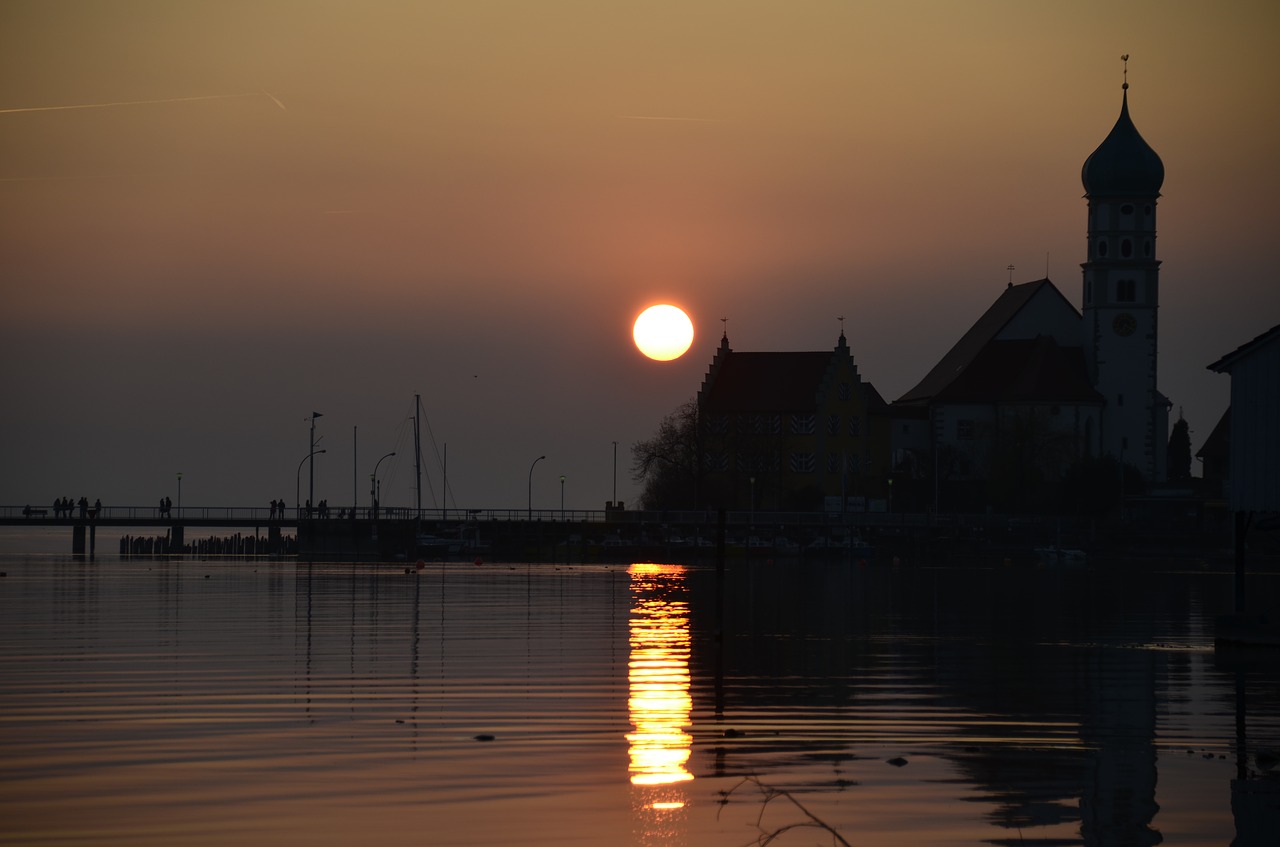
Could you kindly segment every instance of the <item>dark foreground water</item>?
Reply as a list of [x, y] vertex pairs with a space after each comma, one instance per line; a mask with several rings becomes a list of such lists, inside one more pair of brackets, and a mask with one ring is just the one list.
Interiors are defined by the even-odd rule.
[[[779, 828], [821, 819], [854, 845], [1277, 845], [1280, 837], [1280, 658], [1215, 655], [1212, 621], [1232, 604], [1229, 574], [1128, 568], [1072, 571], [823, 565], [731, 567], [719, 602], [714, 571], [673, 565], [587, 566], [435, 564], [406, 575], [403, 565], [180, 561], [76, 563], [57, 557], [8, 557], [0, 593], [0, 843], [28, 845], [746, 845]], [[1277, 575], [1250, 576], [1252, 599], [1278, 601]], [[825, 832], [795, 828], [775, 845], [832, 844]], [[790, 792], [769, 800], [760, 787]]]

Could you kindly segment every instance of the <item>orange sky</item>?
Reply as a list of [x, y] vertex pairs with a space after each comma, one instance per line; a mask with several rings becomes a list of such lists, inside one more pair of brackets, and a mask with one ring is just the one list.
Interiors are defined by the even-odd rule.
[[[328, 453], [317, 464], [317, 494], [336, 504], [367, 497], [367, 478], [420, 393], [437, 442], [448, 444], [450, 483], [459, 506], [524, 507], [529, 462], [545, 453], [533, 505], [558, 506], [561, 473], [569, 507], [596, 508], [612, 496], [612, 441], [618, 441], [618, 497], [634, 501], [628, 447], [698, 389], [726, 318], [735, 349], [825, 349], [835, 343], [842, 314], [860, 372], [892, 401], [913, 385], [1000, 293], [1013, 263], [1016, 283], [1049, 276], [1078, 305], [1086, 219], [1079, 167], [1113, 125], [1120, 105], [1121, 53], [1130, 53], [1131, 116], [1166, 164], [1158, 247], [1162, 268], [1160, 388], [1187, 414], [1197, 448], [1225, 407], [1228, 381], [1203, 366], [1280, 321], [1280, 297], [1269, 258], [1280, 182], [1280, 59], [1273, 48], [1280, 16], [1272, 4], [716, 2], [192, 2], [6, 2], [0, 12], [0, 281], [4, 289], [0, 504], [43, 503], [58, 495], [144, 504], [172, 491], [180, 469], [189, 503], [244, 504], [287, 497], [308, 443], [306, 415], [317, 410]], [[647, 362], [630, 345], [630, 324], [642, 307], [667, 298], [689, 309], [699, 335], [682, 361]], [[401, 464], [384, 486], [384, 502], [410, 502], [411, 469]]]

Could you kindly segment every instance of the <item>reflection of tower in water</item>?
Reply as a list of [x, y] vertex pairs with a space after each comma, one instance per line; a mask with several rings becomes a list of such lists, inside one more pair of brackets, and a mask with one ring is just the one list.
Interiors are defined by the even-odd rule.
[[629, 694], [628, 707], [633, 730], [627, 736], [630, 757], [629, 774], [633, 789], [633, 809], [644, 840], [670, 838], [686, 804], [686, 786], [694, 777], [685, 767], [691, 753], [692, 737], [685, 731], [690, 721], [692, 702], [690, 691], [690, 620], [683, 565], [633, 564], [629, 570], [632, 605], [630, 620]]

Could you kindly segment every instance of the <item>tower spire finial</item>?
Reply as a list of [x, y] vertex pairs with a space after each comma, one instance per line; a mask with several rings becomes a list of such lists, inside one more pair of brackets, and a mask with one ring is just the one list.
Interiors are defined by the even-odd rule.
[[1129, 59], [1129, 54], [1122, 54], [1121, 58], [1123, 63], [1123, 79], [1122, 90], [1127, 91], [1129, 86], [1127, 82], [1127, 63]]
[[844, 326], [845, 318], [842, 314], [836, 317], [840, 324], [840, 337], [844, 338]]

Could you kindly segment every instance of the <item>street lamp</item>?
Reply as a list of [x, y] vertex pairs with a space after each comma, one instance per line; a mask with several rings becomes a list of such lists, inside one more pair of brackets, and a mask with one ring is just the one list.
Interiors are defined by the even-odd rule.
[[395, 456], [397, 454], [393, 451], [381, 457], [375, 464], [375, 469], [371, 476], [371, 495], [373, 516], [376, 520], [378, 506], [380, 498], [380, 489], [377, 482], [377, 473], [381, 462], [387, 458]]
[[613, 448], [613, 500], [612, 500], [614, 508], [617, 508], [617, 494], [616, 490], [617, 472], [617, 449], [618, 443], [616, 440], [612, 442]]
[[312, 451], [299, 463], [296, 475], [295, 494], [295, 503], [297, 508], [298, 518], [302, 519], [302, 506], [299, 501], [300, 495], [300, 472], [302, 465], [313, 459], [314, 455], [326, 453], [325, 448], [318, 451]]
[[566, 478], [563, 474], [560, 476], [561, 498], [561, 521], [564, 522], [564, 512], [565, 511], [564, 502], [565, 482]]
[[[311, 424], [310, 429], [310, 433], [309, 452], [308, 459], [312, 459], [316, 453], [315, 446], [316, 442], [315, 437], [315, 419], [323, 415], [313, 411], [310, 417]], [[308, 502], [314, 502], [314, 462], [311, 461], [309, 471], [309, 493]]]
[[528, 514], [527, 519], [531, 521], [532, 517], [531, 510], [531, 482], [534, 466], [540, 461], [544, 460], [547, 456], [543, 455], [535, 459], [531, 465], [529, 470], [528, 493]]
[[181, 517], [181, 484], [183, 473], [181, 472], [177, 472], [177, 490], [178, 496], [177, 500], [178, 510], [178, 516]]

